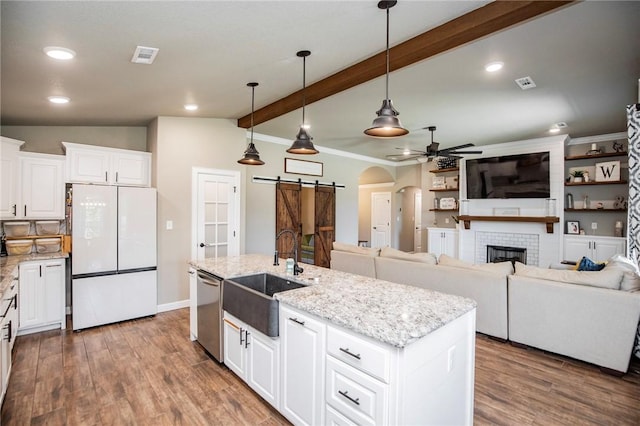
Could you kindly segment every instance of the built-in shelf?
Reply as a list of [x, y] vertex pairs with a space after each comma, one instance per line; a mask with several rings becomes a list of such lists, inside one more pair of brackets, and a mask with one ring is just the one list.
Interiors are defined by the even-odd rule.
[[605, 153], [589, 155], [566, 156], [565, 157], [565, 161], [578, 160], [583, 159], [587, 159], [602, 158], [611, 157], [628, 156], [628, 154], [625, 150], [625, 152], [619, 152]]
[[581, 186], [586, 185], [608, 185], [621, 184], [625, 184], [629, 183], [625, 180], [620, 180], [616, 181], [600, 181], [578, 182], [565, 182], [565, 186]]
[[429, 211], [440, 212], [456, 212], [459, 210], [457, 209], [429, 209]]
[[459, 171], [459, 168], [457, 167], [453, 168], [451, 168], [439, 169], [429, 170], [430, 173], [437, 173], [455, 172]]
[[451, 192], [456, 191], [456, 192], [460, 189], [458, 188], [436, 188], [438, 189], [431, 188], [433, 189], [429, 189], [429, 191], [434, 192]]
[[628, 210], [626, 209], [604, 208], [598, 209], [581, 209], [571, 208], [572, 209], [567, 208], [563, 209], [567, 212], [625, 212]]
[[522, 222], [545, 223], [547, 233], [553, 233], [553, 224], [559, 222], [559, 217], [551, 216], [480, 216], [462, 215], [457, 218], [464, 223], [464, 229], [470, 229], [471, 221], [509, 222]]

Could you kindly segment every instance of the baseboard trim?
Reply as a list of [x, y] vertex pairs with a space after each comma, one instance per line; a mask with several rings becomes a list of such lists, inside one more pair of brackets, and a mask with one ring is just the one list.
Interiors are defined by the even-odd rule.
[[190, 306], [190, 301], [191, 300], [187, 299], [185, 300], [167, 303], [165, 304], [161, 304], [157, 306], [157, 311], [158, 313], [170, 311], [178, 309], [185, 308]]

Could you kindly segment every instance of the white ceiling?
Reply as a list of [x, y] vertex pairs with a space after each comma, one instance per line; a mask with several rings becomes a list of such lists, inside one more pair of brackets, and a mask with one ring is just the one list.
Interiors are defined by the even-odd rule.
[[[250, 113], [251, 92], [245, 83], [256, 80], [256, 110], [302, 88], [302, 61], [295, 52], [308, 48], [307, 86], [385, 49], [385, 13], [377, 8], [377, 1], [5, 1], [1, 1], [1, 125], [144, 126], [158, 116], [214, 117], [236, 119]], [[576, 137], [624, 131], [626, 127], [625, 105], [638, 102], [638, 80], [640, 76], [640, 1], [588, 1], [561, 8], [546, 15], [391, 73], [390, 95], [405, 127], [415, 131], [408, 136], [392, 140], [371, 139], [361, 132], [370, 125], [384, 97], [384, 76], [307, 106], [306, 113], [315, 145], [382, 158], [399, 147], [422, 149], [429, 143], [429, 133], [420, 128], [437, 125], [435, 139], [444, 147], [470, 142], [479, 145], [545, 136], [552, 123], [567, 122], [566, 134]], [[401, 1], [390, 12], [392, 46], [488, 3], [472, 1]], [[256, 126], [255, 132], [293, 140], [301, 121], [300, 109]], [[154, 65], [132, 64], [130, 60], [137, 45], [160, 48]], [[42, 49], [51, 45], [68, 47], [78, 53], [71, 62], [53, 61], [44, 55]], [[523, 92], [513, 80], [528, 75], [538, 87]], [[496, 60], [505, 62], [504, 70], [494, 74], [485, 73], [484, 64]], [[58, 106], [46, 102], [49, 95], [70, 96], [71, 104]], [[194, 113], [183, 110], [185, 103], [197, 103], [201, 108]]]

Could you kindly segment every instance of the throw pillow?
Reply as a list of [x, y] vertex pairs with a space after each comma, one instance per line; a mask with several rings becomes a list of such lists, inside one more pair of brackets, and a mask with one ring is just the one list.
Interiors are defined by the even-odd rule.
[[616, 290], [620, 289], [623, 273], [618, 270], [604, 270], [596, 272], [568, 270], [559, 270], [542, 268], [525, 265], [519, 262], [515, 262], [515, 275], [573, 284], [590, 286]]
[[342, 243], [333, 241], [333, 249], [339, 251], [343, 251], [348, 252], [374, 257], [378, 256], [380, 252], [380, 248], [374, 248], [362, 247], [350, 244]]
[[605, 268], [604, 271], [617, 270], [623, 272], [623, 276], [620, 289], [624, 291], [636, 291], [640, 290], [640, 274], [637, 265], [630, 259], [620, 254], [616, 254], [609, 259]]
[[434, 265], [438, 262], [436, 256], [430, 253], [421, 252], [417, 253], [409, 253], [394, 249], [390, 247], [383, 247], [380, 253], [380, 257], [386, 257], [409, 261], [418, 262]]
[[606, 267], [606, 263], [597, 263], [586, 257], [582, 257], [582, 258], [578, 265], [577, 270], [578, 271], [599, 271]]
[[500, 274], [505, 276], [513, 273], [513, 266], [510, 261], [495, 263], [476, 264], [457, 259], [441, 253], [439, 260], [439, 265], [451, 266], [461, 268], [465, 268], [481, 270]]

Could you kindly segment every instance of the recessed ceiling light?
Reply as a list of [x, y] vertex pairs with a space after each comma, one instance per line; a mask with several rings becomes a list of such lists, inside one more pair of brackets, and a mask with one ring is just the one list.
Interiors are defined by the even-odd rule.
[[62, 96], [49, 96], [48, 98], [49, 102], [56, 104], [65, 104], [70, 102], [70, 98]]
[[198, 109], [198, 105], [194, 104], [185, 104], [183, 108], [189, 111], [194, 111]]
[[487, 63], [489, 64], [485, 65], [485, 70], [488, 72], [495, 72], [503, 68], [504, 64], [503, 62], [495, 61], [496, 62]]
[[74, 58], [76, 54], [73, 50], [64, 47], [48, 46], [43, 49], [46, 55], [54, 59], [63, 60], [69, 60]]
[[556, 133], [561, 132], [559, 131], [568, 127], [568, 126], [566, 122], [559, 122], [552, 125], [549, 130], [550, 133]]

